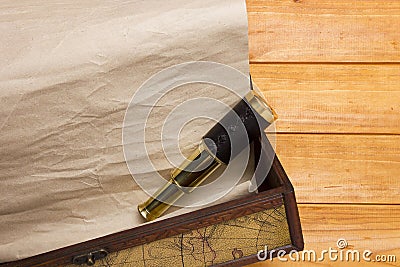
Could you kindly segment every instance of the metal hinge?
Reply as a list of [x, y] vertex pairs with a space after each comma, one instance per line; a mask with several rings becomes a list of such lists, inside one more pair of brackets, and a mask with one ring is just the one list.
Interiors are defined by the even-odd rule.
[[80, 255], [73, 258], [72, 263], [78, 265], [85, 264], [85, 263], [89, 266], [91, 266], [95, 264], [96, 260], [99, 260], [105, 258], [108, 254], [108, 252], [106, 250], [102, 249], [99, 250]]

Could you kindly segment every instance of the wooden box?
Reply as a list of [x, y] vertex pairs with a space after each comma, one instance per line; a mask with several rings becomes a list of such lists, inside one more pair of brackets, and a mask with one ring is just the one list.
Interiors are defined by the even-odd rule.
[[15, 262], [5, 263], [1, 266], [64, 266], [73, 267], [77, 264], [101, 266], [130, 266], [134, 267], [147, 266], [241, 266], [258, 261], [257, 252], [267, 247], [269, 251], [282, 249], [286, 251], [303, 250], [303, 240], [297, 207], [293, 188], [278, 158], [274, 156], [272, 166], [258, 193], [244, 198], [234, 200], [160, 221], [74, 245]]

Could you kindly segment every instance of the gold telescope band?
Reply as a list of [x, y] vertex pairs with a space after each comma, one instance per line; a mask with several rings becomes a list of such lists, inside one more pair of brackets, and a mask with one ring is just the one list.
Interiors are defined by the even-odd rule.
[[267, 103], [263, 97], [253, 90], [250, 91], [250, 92], [246, 94], [244, 98], [245, 98], [255, 111], [268, 122], [271, 124], [276, 120], [278, 116], [277, 115], [272, 107]]
[[[172, 171], [170, 180], [151, 197], [145, 202], [138, 205], [138, 209], [141, 215], [148, 221], [154, 220], [160, 216], [175, 202], [186, 193], [190, 193], [205, 180], [219, 167], [224, 163], [216, 158], [217, 157], [210, 152], [202, 140], [198, 148], [177, 168]], [[192, 168], [195, 161], [196, 167], [190, 172], [186, 171]]]

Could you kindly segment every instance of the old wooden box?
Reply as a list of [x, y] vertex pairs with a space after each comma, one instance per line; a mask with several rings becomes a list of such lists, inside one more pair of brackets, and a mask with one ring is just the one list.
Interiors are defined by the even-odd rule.
[[257, 253], [264, 248], [289, 251], [303, 249], [303, 241], [297, 206], [293, 188], [278, 158], [274, 156], [271, 168], [258, 193], [250, 196], [234, 200], [150, 224], [60, 249], [19, 261], [1, 264], [5, 266], [76, 266], [80, 264], [100, 266], [213, 266], [241, 266], [258, 261]]

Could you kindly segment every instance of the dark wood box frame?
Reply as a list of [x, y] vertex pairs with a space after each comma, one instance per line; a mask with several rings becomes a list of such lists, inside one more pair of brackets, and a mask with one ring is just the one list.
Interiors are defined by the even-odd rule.
[[[303, 249], [304, 244], [294, 190], [278, 158], [274, 156], [271, 168], [258, 194], [234, 200], [185, 214], [150, 224], [141, 226], [128, 230], [109, 235], [28, 258], [22, 260], [0, 264], [0, 266], [57, 266], [71, 264], [74, 257], [78, 255], [84, 255], [94, 251], [98, 251], [103, 249], [110, 253], [133, 247], [161, 239], [173, 236], [197, 229], [258, 212], [268, 209], [285, 205], [287, 219], [291, 240], [291, 244], [280, 248], [275, 248], [276, 251], [281, 250], [288, 252], [294, 250], [299, 251]], [[251, 255], [217, 265], [218, 266], [241, 266], [259, 261], [256, 255]]]

